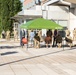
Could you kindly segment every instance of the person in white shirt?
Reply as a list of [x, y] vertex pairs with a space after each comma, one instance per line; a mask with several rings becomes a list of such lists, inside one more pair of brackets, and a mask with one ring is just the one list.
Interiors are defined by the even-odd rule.
[[33, 30], [32, 29], [29, 35], [30, 40], [31, 44], [31, 48], [33, 46], [34, 42], [34, 38], [35, 34]]

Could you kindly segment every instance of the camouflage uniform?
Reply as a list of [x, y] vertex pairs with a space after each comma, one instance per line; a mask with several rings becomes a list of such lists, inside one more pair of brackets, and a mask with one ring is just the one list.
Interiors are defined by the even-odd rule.
[[76, 41], [76, 29], [74, 29], [73, 32], [73, 40]]
[[66, 37], [70, 35], [70, 31], [68, 29], [64, 32], [66, 32]]
[[6, 39], [9, 40], [10, 40], [10, 33], [9, 29], [6, 33]]
[[42, 31], [40, 30], [38, 33], [39, 38], [40, 36], [40, 41], [43, 41], [42, 35]]
[[16, 29], [14, 32], [14, 41], [17, 40], [18, 40], [18, 31]]
[[67, 37], [66, 42], [70, 47], [74, 44], [72, 44], [73, 42], [73, 41], [71, 36], [67, 36], [66, 39]]

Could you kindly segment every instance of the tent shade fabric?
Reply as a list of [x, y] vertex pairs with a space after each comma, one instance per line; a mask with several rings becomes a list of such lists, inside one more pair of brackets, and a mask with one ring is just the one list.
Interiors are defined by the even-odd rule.
[[59, 25], [52, 21], [46, 19], [40, 18], [36, 18], [38, 19], [32, 20], [24, 24], [22, 24], [20, 28], [27, 29], [63, 29], [63, 27]]

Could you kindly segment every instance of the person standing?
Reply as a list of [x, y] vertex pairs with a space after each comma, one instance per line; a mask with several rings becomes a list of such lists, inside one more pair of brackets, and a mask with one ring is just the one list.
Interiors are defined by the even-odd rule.
[[39, 38], [38, 33], [36, 33], [34, 37], [34, 42], [35, 48], [40, 48], [40, 36]]
[[70, 35], [70, 30], [68, 28], [65, 30], [66, 36], [66, 37]]
[[74, 28], [73, 33], [73, 40], [76, 41], [76, 28]]
[[73, 43], [72, 37], [69, 35], [68, 34], [66, 38], [65, 36], [66, 44], [70, 46], [70, 49], [72, 47]]
[[30, 41], [31, 43], [31, 48], [34, 44], [34, 38], [35, 34], [33, 30], [31, 30], [31, 32], [29, 34]]
[[56, 37], [58, 34], [58, 33], [57, 29], [54, 30], [53, 39], [53, 47], [56, 46]]
[[10, 31], [8, 29], [6, 32], [6, 39], [9, 40], [10, 40]]
[[26, 38], [25, 37], [25, 30], [23, 28], [22, 33], [22, 37]]
[[49, 29], [46, 33], [46, 35], [51, 37], [52, 39], [52, 30]]
[[48, 34], [45, 38], [45, 43], [47, 48], [48, 47], [50, 43], [51, 46], [52, 40], [52, 39]]
[[40, 36], [40, 41], [42, 42], [43, 41], [42, 34], [42, 30], [39, 30], [38, 33], [39, 38]]
[[18, 40], [18, 33], [17, 29], [15, 29], [14, 34], [14, 41], [17, 40]]
[[49, 29], [46, 33], [45, 41], [46, 45], [46, 47], [48, 47], [49, 43], [51, 47], [52, 39], [52, 30]]
[[56, 43], [59, 48], [61, 47], [62, 43], [62, 37], [58, 32], [58, 35], [56, 37]]
[[20, 46], [22, 46], [23, 48], [24, 44], [22, 43], [22, 39], [26, 37], [25, 36], [27, 32], [25, 34], [25, 30], [23, 29], [24, 30], [20, 30]]
[[2, 37], [4, 40], [5, 36], [5, 31], [3, 29], [2, 33]]

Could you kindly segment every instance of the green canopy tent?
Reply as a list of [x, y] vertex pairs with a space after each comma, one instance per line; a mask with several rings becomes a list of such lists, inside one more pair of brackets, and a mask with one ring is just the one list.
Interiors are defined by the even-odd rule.
[[[63, 27], [50, 20], [45, 19], [41, 18], [36, 18], [38, 19], [32, 20], [26, 23], [21, 25], [20, 28], [25, 29], [63, 29]], [[27, 45], [28, 45], [28, 44], [27, 43]]]
[[22, 24], [20, 28], [27, 29], [63, 29], [63, 27], [59, 25], [52, 21], [45, 19], [41, 18], [37, 18], [39, 19], [32, 20], [24, 24]]

